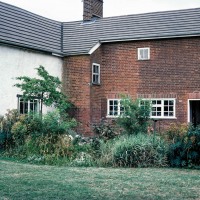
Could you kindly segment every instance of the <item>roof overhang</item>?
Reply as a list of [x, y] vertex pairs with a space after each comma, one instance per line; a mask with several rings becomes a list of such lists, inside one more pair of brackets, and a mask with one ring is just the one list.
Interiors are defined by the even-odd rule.
[[89, 50], [88, 54], [90, 55], [95, 51], [101, 46], [101, 43], [99, 42], [97, 43]]

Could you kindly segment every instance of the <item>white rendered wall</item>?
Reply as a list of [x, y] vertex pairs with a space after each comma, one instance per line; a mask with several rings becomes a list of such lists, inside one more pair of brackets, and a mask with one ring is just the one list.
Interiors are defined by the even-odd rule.
[[[12, 85], [18, 82], [15, 78], [21, 76], [27, 76], [32, 77], [36, 76], [37, 72], [35, 69], [41, 65], [48, 71], [50, 75], [57, 76], [61, 81], [62, 73], [62, 67], [63, 63], [62, 58], [58, 57], [35, 52], [26, 50], [19, 49], [11, 47], [4, 46], [0, 46], [0, 115], [4, 115], [7, 111], [7, 109], [17, 109], [17, 94], [22, 94], [22, 92], [17, 88]], [[49, 108], [44, 108], [45, 113]]]

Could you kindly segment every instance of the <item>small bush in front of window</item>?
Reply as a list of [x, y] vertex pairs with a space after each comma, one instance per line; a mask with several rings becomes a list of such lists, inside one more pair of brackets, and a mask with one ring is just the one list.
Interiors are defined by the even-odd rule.
[[100, 123], [98, 124], [93, 124], [93, 130], [94, 132], [99, 138], [104, 140], [105, 141], [115, 138], [118, 134], [119, 136], [119, 131], [114, 124], [113, 124], [108, 120], [102, 119]]
[[150, 102], [149, 104], [147, 100], [145, 103], [145, 105], [141, 105], [140, 102], [140, 100], [135, 100], [135, 101], [129, 98], [121, 100], [121, 105], [122, 105], [124, 109], [124, 113], [117, 119], [117, 123], [124, 129], [127, 134], [131, 134], [146, 133], [148, 132], [149, 121], [150, 117]]

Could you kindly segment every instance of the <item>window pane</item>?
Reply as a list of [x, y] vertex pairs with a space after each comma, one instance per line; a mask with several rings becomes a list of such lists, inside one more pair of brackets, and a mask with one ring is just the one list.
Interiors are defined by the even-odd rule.
[[161, 111], [161, 107], [157, 107], [157, 111]]
[[157, 112], [157, 116], [161, 116], [161, 112]]
[[158, 99], [157, 104], [161, 104], [161, 100], [159, 100]]
[[20, 99], [20, 105], [19, 106], [20, 114], [24, 114], [24, 106], [23, 99]]
[[156, 112], [152, 112], [152, 116], [156, 116]]
[[113, 106], [113, 101], [112, 100], [109, 101], [111, 106], [112, 104]]
[[123, 114], [124, 112], [124, 107], [121, 107], [120, 105], [120, 114]]
[[93, 75], [93, 83], [96, 82], [95, 75]]
[[169, 106], [169, 111], [173, 111], [173, 106]]
[[169, 116], [174, 116], [174, 113], [173, 112], [169, 112]]
[[32, 111], [34, 111], [34, 107], [33, 100], [31, 100], [30, 103], [30, 108], [29, 112]]
[[172, 100], [170, 100], [169, 103], [169, 105], [174, 105], [174, 101]]
[[165, 100], [164, 103], [164, 105], [168, 105], [168, 100]]
[[156, 101], [154, 100], [153, 99], [152, 104], [156, 104]]
[[168, 111], [168, 106], [165, 106], [164, 109], [164, 111]]
[[114, 115], [117, 116], [118, 114], [117, 110], [116, 112], [115, 110]]
[[148, 49], [144, 49], [143, 52], [144, 57], [142, 57], [147, 59], [148, 57]]
[[28, 101], [25, 101], [24, 104], [24, 114], [27, 114], [28, 112]]
[[38, 100], [34, 100], [34, 110], [33, 108], [34, 112], [36, 112], [38, 111]]
[[114, 105], [118, 105], [118, 100], [114, 100]]
[[156, 111], [156, 107], [152, 107], [152, 111]]
[[93, 73], [97, 73], [98, 71], [98, 69], [96, 65], [93, 65]]
[[164, 116], [168, 116], [168, 112], [164, 112]]

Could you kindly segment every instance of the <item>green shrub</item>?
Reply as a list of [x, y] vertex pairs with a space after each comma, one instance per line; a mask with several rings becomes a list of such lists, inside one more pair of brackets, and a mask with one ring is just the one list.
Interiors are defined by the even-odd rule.
[[173, 167], [191, 167], [195, 166], [200, 165], [200, 126], [195, 128], [196, 127], [190, 126], [186, 134], [181, 137], [176, 137], [172, 142], [169, 147], [169, 157], [170, 165]]
[[28, 160], [29, 161], [34, 162], [38, 162], [46, 164], [56, 164], [57, 161], [62, 158], [70, 158], [72, 155], [72, 148], [71, 150], [72, 145], [70, 137], [67, 135], [62, 135], [58, 136], [57, 141], [54, 140], [52, 136], [46, 135], [45, 136], [35, 137], [33, 137], [29, 136], [26, 140], [23, 150], [25, 153]]
[[63, 120], [58, 111], [53, 111], [55, 112], [50, 112], [45, 115], [41, 118], [41, 115], [33, 115], [29, 113], [28, 115], [22, 115], [17, 118], [16, 122], [12, 124], [11, 134], [13, 141], [13, 145], [11, 150], [7, 151], [7, 155], [14, 156], [20, 158], [25, 158], [32, 162], [39, 162], [49, 164], [54, 164], [59, 160], [63, 158], [67, 159], [72, 157], [73, 151], [73, 147], [71, 139], [69, 136], [69, 131], [77, 125], [76, 121], [68, 118]]
[[12, 136], [16, 146], [24, 145], [26, 134], [27, 136], [27, 129], [26, 125], [19, 121], [17, 122], [13, 125], [11, 130]]
[[108, 120], [102, 119], [100, 123], [98, 124], [93, 124], [93, 130], [96, 135], [101, 139], [105, 140], [105, 141], [115, 138], [118, 134], [119, 136], [119, 131], [116, 126], [116, 125], [112, 123]]
[[160, 167], [167, 166], [167, 153], [168, 149], [167, 145], [160, 137], [148, 135], [140, 134], [137, 135], [123, 136], [118, 139], [114, 144], [112, 151], [113, 151], [113, 161], [116, 166], [125, 167]]
[[137, 134], [142, 132], [143, 133], [147, 133], [149, 124], [150, 110], [150, 105], [148, 101], [143, 102], [142, 106], [140, 100], [137, 100], [133, 101], [133, 100], [129, 98], [127, 99], [123, 99], [121, 102], [124, 112], [118, 119], [117, 122], [121, 128], [122, 127], [123, 127], [126, 133], [129, 134]]
[[167, 155], [168, 151], [168, 144], [164, 140], [157, 136], [140, 134], [135, 135], [124, 135], [120, 136], [108, 141], [100, 140], [99, 155], [95, 157], [95, 162], [97, 166], [106, 167], [163, 167], [168, 165]]
[[70, 119], [70, 118], [63, 120], [58, 111], [53, 111], [55, 112], [50, 112], [45, 115], [44, 114], [43, 121], [43, 134], [46, 135], [52, 135], [56, 136], [66, 134], [68, 134], [68, 131], [77, 126], [77, 123], [75, 119]]
[[177, 140], [179, 139], [183, 139], [187, 134], [189, 128], [188, 124], [172, 123], [169, 128], [165, 131], [164, 132], [162, 135], [163, 138], [169, 142], [172, 143]]
[[103, 140], [99, 140], [99, 147], [97, 152], [96, 150], [95, 161], [96, 165], [102, 167], [111, 167], [115, 166], [113, 158], [114, 158], [113, 154], [113, 150], [114, 146], [116, 140], [118, 140], [118, 138], [114, 138], [116, 139], [110, 140], [106, 142]]
[[17, 120], [18, 120], [19, 116], [18, 111], [13, 109], [14, 110], [7, 110], [7, 113], [3, 116], [0, 117], [0, 149], [8, 149], [12, 147], [13, 145], [13, 140], [11, 132], [12, 127]]

